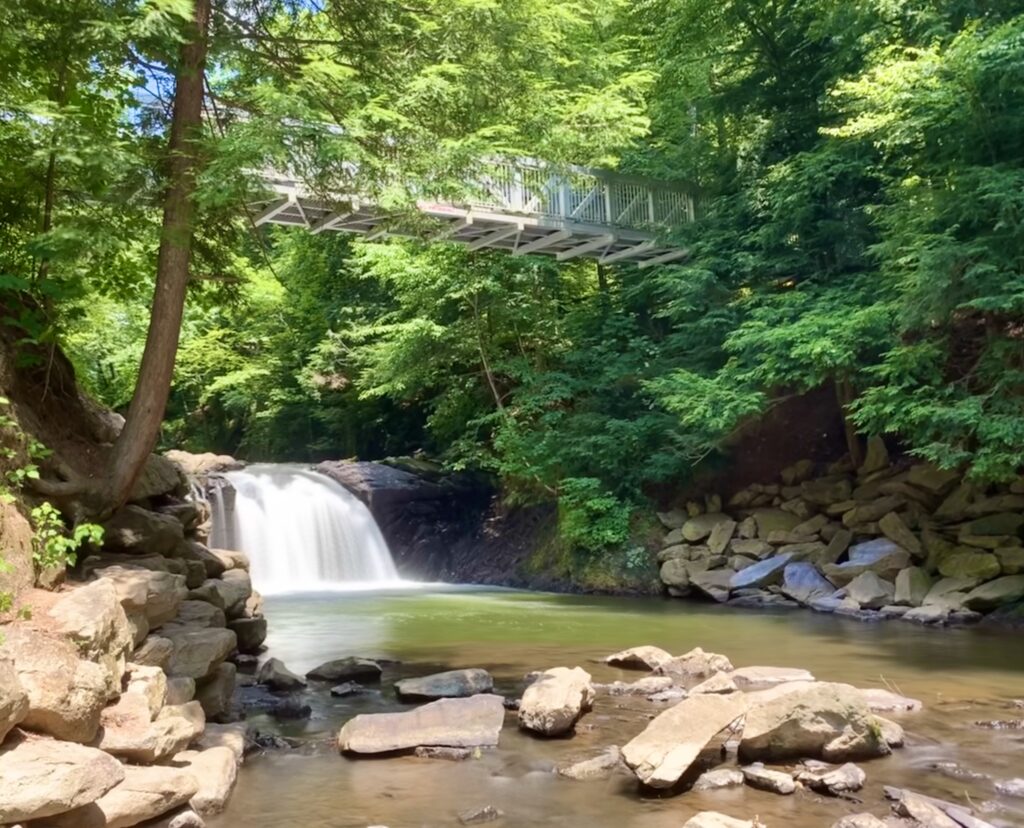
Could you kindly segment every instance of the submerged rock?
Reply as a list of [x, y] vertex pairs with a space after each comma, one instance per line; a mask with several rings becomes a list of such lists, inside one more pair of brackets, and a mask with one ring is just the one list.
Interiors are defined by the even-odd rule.
[[361, 714], [348, 721], [341, 729], [338, 738], [339, 749], [344, 752], [371, 754], [411, 749], [420, 746], [471, 747], [492, 747], [497, 745], [505, 714], [501, 696], [482, 694], [460, 699], [442, 699], [407, 712], [393, 713]]
[[493, 679], [487, 671], [478, 668], [455, 670], [414, 678], [404, 679], [395, 683], [395, 693], [401, 701], [427, 701], [443, 698], [455, 698], [471, 696], [480, 693], [490, 693], [493, 689]]
[[759, 820], [744, 820], [732, 817], [718, 812], [706, 811], [697, 814], [684, 823], [683, 828], [766, 828]]
[[652, 720], [640, 734], [622, 748], [623, 760], [644, 784], [657, 788], [669, 787], [675, 784], [690, 767], [707, 744], [718, 734], [742, 717], [746, 709], [746, 703], [741, 694], [705, 694], [689, 697]]
[[736, 787], [742, 785], [744, 781], [743, 771], [733, 768], [720, 768], [703, 773], [696, 781], [693, 786], [692, 791], [702, 791], [717, 790], [730, 787]]
[[583, 713], [590, 709], [594, 698], [594, 690], [590, 674], [578, 667], [572, 668], [558, 667], [545, 671], [523, 693], [518, 712], [519, 727], [548, 736], [562, 735], [569, 732]]
[[342, 682], [346, 681], [369, 682], [379, 681], [382, 673], [382, 668], [379, 662], [368, 659], [352, 657], [347, 657], [326, 662], [311, 670], [306, 675], [306, 679], [328, 682]]
[[847, 763], [837, 768], [818, 768], [808, 767], [797, 775], [798, 780], [817, 792], [832, 796], [837, 796], [858, 791], [862, 788], [866, 779], [866, 773], [855, 764]]
[[558, 768], [558, 774], [565, 777], [576, 780], [586, 780], [606, 776], [623, 766], [621, 751], [618, 746], [611, 746], [600, 754], [589, 759], [580, 761], [568, 766]]
[[465, 825], [482, 824], [500, 819], [505, 815], [502, 811], [491, 805], [466, 810], [460, 813], [458, 818], [460, 822]]

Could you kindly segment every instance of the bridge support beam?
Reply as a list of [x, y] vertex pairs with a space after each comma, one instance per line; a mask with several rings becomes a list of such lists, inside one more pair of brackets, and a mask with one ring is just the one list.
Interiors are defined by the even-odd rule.
[[537, 251], [542, 250], [552, 245], [567, 239], [572, 235], [570, 230], [559, 230], [532, 241], [524, 245], [519, 245], [512, 251], [512, 255], [516, 256], [525, 255]]

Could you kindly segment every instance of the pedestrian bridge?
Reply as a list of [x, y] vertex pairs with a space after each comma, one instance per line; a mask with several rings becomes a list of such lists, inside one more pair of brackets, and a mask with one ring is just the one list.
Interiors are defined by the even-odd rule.
[[[471, 250], [500, 249], [515, 255], [548, 254], [562, 261], [584, 256], [602, 263], [626, 262], [645, 267], [677, 261], [688, 254], [683, 247], [663, 241], [665, 235], [696, 218], [697, 202], [694, 190], [680, 185], [580, 168], [557, 171], [538, 161], [501, 161], [486, 163], [469, 188], [470, 195], [459, 203], [426, 199], [417, 202], [418, 211], [436, 221], [430, 223], [438, 229], [427, 239], [461, 244]], [[315, 197], [298, 181], [279, 174], [266, 173], [263, 181], [277, 198], [260, 204], [256, 224], [275, 224], [304, 228], [314, 234], [330, 231], [363, 234], [367, 241], [392, 236], [424, 237], [422, 233], [401, 225], [400, 217], [380, 209], [373, 203], [354, 196]]]

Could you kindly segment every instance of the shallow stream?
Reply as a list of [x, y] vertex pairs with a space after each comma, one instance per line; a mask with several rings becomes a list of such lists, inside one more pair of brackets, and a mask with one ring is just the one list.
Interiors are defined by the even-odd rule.
[[[310, 740], [304, 748], [249, 757], [226, 814], [207, 823], [213, 828], [314, 828], [455, 826], [461, 811], [490, 804], [506, 814], [496, 826], [585, 826], [589, 828], [677, 828], [698, 810], [719, 810], [744, 819], [757, 815], [771, 828], [826, 828], [847, 812], [888, 813], [881, 785], [896, 785], [948, 799], [973, 803], [997, 826], [1024, 826], [1024, 800], [997, 795], [995, 782], [1024, 775], [1024, 729], [988, 729], [975, 721], [1024, 721], [1024, 643], [1020, 636], [975, 630], [931, 630], [897, 622], [870, 624], [802, 611], [766, 612], [670, 601], [553, 595], [473, 588], [283, 595], [266, 599], [269, 653], [300, 674], [329, 659], [352, 655], [400, 660], [385, 670], [380, 692], [342, 699], [332, 699], [326, 686], [311, 688], [305, 699], [314, 709], [310, 720], [284, 725], [254, 716], [257, 728]], [[413, 758], [344, 759], [332, 746], [337, 729], [355, 713], [402, 709], [390, 687], [396, 678], [464, 667], [485, 667], [495, 676], [496, 692], [519, 696], [525, 672], [556, 666], [584, 666], [598, 682], [633, 681], [644, 673], [613, 669], [592, 661], [617, 650], [641, 644], [655, 644], [678, 655], [696, 646], [728, 655], [736, 667], [761, 664], [807, 668], [819, 679], [892, 689], [924, 701], [924, 712], [891, 716], [907, 729], [907, 747], [888, 758], [862, 763], [869, 779], [858, 804], [802, 792], [786, 797], [745, 788], [660, 798], [642, 795], [629, 775], [581, 783], [556, 776], [554, 767], [598, 754], [605, 746], [624, 744], [665, 707], [640, 698], [600, 696], [571, 739], [541, 740], [520, 733], [510, 712], [498, 748], [465, 763]]]

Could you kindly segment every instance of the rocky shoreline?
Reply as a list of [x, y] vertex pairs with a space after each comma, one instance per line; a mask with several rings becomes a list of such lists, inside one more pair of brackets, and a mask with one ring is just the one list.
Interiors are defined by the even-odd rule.
[[1024, 627], [1024, 478], [1003, 486], [985, 488], [927, 463], [891, 462], [883, 441], [871, 439], [865, 462], [855, 470], [846, 458], [823, 469], [808, 459], [784, 469], [778, 481], [747, 486], [724, 501], [715, 493], [658, 515], [666, 531], [658, 557], [661, 579], [670, 597], [706, 599], [737, 606], [806, 608], [870, 621], [894, 618], [934, 626], [982, 623], [1002, 627]]
[[[687, 828], [765, 828], [757, 814], [736, 814], [743, 804], [728, 792], [745, 786], [785, 797], [812, 796], [837, 803], [831, 828], [993, 828], [974, 802], [951, 802], [888, 785], [880, 802], [860, 800], [873, 761], [900, 749], [923, 703], [882, 688], [860, 689], [852, 685], [818, 680], [806, 670], [768, 666], [734, 667], [727, 656], [697, 648], [677, 657], [653, 645], [617, 652], [600, 660], [609, 667], [645, 673], [637, 679], [599, 684], [584, 667], [557, 667], [527, 675], [519, 697], [496, 696], [489, 673], [479, 667], [404, 678], [393, 685], [398, 700], [419, 705], [400, 712], [362, 713], [346, 720], [337, 733], [336, 750], [353, 761], [410, 756], [448, 762], [472, 761], [498, 746], [506, 727], [514, 727], [541, 740], [571, 740], [601, 696], [642, 698], [653, 706], [653, 714], [634, 713], [633, 737], [621, 745], [608, 745], [592, 756], [557, 766], [555, 773], [569, 780], [630, 779], [641, 790], [685, 799], [690, 792], [721, 800], [721, 810], [699, 812], [684, 823]], [[257, 681], [278, 692], [297, 692], [311, 685], [348, 681], [347, 692], [366, 692], [380, 681], [385, 665], [351, 656], [324, 664], [300, 678], [278, 661], [258, 675]], [[490, 802], [464, 810], [457, 818], [464, 825], [499, 821], [507, 815]], [[1024, 790], [1024, 779], [999, 780], [996, 790]]]
[[186, 499], [191, 485], [180, 467], [165, 458], [152, 456], [131, 503], [121, 508], [105, 523], [103, 549], [79, 562], [60, 591], [28, 590], [19, 595], [19, 619], [0, 628], [0, 825], [23, 825], [27, 828], [124, 828], [142, 824], [167, 828], [199, 828], [205, 817], [224, 810], [246, 750], [248, 726], [235, 720], [236, 661], [260, 650], [267, 631], [258, 596], [252, 589], [244, 554], [208, 548], [209, 514], [203, 503]]

